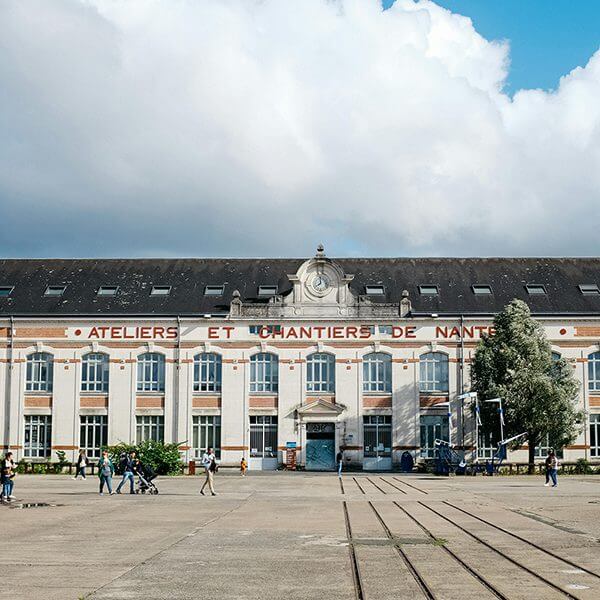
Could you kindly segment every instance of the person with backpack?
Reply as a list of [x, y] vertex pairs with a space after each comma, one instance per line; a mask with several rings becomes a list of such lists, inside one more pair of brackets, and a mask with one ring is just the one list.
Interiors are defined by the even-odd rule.
[[115, 471], [114, 466], [109, 457], [108, 452], [104, 450], [97, 466], [98, 470], [98, 476], [100, 481], [99, 494], [103, 495], [104, 486], [106, 486], [110, 495], [115, 493], [112, 489], [112, 477]]
[[204, 490], [207, 484], [212, 496], [216, 496], [214, 488], [214, 475], [218, 470], [217, 460], [212, 448], [208, 447], [202, 458], [202, 466], [204, 466], [206, 478], [199, 494], [204, 495]]
[[86, 467], [90, 464], [84, 449], [80, 449], [76, 464], [76, 472], [74, 478], [72, 479], [76, 480], [80, 474], [82, 479], [86, 480]]
[[1, 494], [1, 498], [6, 502], [10, 502], [14, 497], [12, 493], [14, 485], [14, 478], [16, 474], [16, 466], [12, 457], [12, 452], [7, 452], [5, 456], [2, 460], [0, 471]]

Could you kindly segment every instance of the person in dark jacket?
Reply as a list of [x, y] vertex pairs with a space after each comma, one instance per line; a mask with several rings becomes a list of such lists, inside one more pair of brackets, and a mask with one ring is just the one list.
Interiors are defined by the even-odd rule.
[[131, 451], [128, 456], [126, 456], [121, 460], [120, 467], [123, 475], [122, 479], [117, 488], [116, 493], [121, 494], [121, 489], [127, 480], [129, 481], [130, 489], [130, 494], [134, 494], [134, 477], [137, 472], [137, 467], [139, 463], [139, 460], [137, 460], [135, 451]]
[[343, 459], [343, 453], [341, 450], [337, 453], [336, 460], [338, 476], [340, 478], [342, 477]]
[[86, 467], [90, 464], [84, 449], [80, 449], [76, 464], [76, 472], [73, 478], [75, 481], [80, 474], [82, 479], [86, 480]]

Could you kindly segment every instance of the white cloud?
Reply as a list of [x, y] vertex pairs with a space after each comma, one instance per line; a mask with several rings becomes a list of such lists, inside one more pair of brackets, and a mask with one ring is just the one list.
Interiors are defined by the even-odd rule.
[[585, 66], [563, 77], [557, 91], [521, 90], [512, 99], [501, 91], [509, 68], [509, 44], [486, 41], [467, 18], [452, 14], [429, 1], [398, 0], [389, 11], [382, 11], [378, 0], [227, 0], [5, 0], [0, 5], [0, 202], [4, 224], [0, 250], [4, 254], [59, 255], [307, 255], [318, 241], [324, 241], [330, 253], [381, 254], [596, 254], [596, 226], [600, 219], [600, 52]]

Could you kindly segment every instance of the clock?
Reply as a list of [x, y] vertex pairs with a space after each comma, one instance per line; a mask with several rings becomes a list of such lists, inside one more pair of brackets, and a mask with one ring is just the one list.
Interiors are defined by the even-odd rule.
[[311, 285], [314, 290], [319, 293], [323, 293], [330, 287], [330, 283], [329, 279], [326, 275], [322, 274], [316, 274], [311, 281]]

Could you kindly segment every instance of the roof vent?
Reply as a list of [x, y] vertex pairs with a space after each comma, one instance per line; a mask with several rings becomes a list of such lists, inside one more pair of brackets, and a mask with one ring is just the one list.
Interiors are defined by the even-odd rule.
[[150, 295], [153, 296], [166, 296], [170, 295], [171, 291], [171, 286], [153, 286]]
[[47, 287], [44, 293], [44, 296], [49, 297], [59, 297], [63, 295], [66, 288], [66, 286], [62, 285], [64, 286], [47, 286]]
[[114, 296], [117, 294], [118, 290], [118, 286], [101, 286], [98, 290], [97, 295], [100, 296], [105, 297], [110, 296]]
[[385, 291], [385, 289], [383, 285], [366, 285], [365, 288], [365, 293], [368, 295], [384, 295]]
[[0, 286], [0, 298], [5, 298], [10, 296], [14, 288], [14, 286]]
[[224, 285], [207, 285], [206, 287], [205, 285], [204, 295], [207, 296], [222, 296], [224, 293]]
[[526, 288], [528, 294], [531, 295], [546, 295], [546, 289], [544, 285], [542, 284], [526, 284], [525, 288]]
[[482, 284], [475, 284], [471, 286], [472, 290], [475, 295], [490, 295], [493, 293], [490, 285]]
[[278, 291], [278, 286], [276, 285], [261, 285], [258, 289], [258, 296], [263, 297], [267, 297], [276, 295]]
[[596, 284], [581, 284], [577, 287], [579, 287], [580, 291], [583, 295], [600, 295], [600, 290], [598, 285]]
[[421, 295], [425, 295], [434, 296], [439, 295], [439, 289], [437, 285], [432, 285], [428, 284], [426, 285], [420, 285], [418, 286], [419, 292]]

